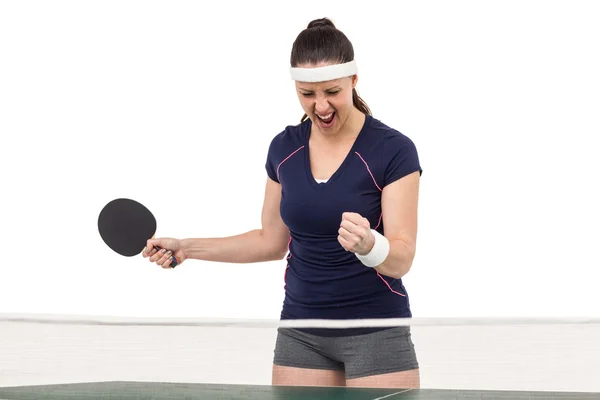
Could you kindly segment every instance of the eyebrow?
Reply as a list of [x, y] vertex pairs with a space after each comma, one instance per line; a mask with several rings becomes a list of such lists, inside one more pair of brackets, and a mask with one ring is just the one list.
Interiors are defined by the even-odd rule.
[[[331, 87], [325, 90], [326, 91], [330, 91], [336, 89], [340, 89], [340, 87], [341, 86], [337, 85], [333, 87]], [[306, 92], [313, 92], [313, 90], [308, 89], [300, 87], [299, 89]]]

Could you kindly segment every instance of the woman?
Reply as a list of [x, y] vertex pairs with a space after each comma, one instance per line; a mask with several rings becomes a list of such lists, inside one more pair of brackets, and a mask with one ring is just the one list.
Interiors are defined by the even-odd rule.
[[[181, 263], [188, 259], [236, 263], [262, 262], [287, 258], [285, 296], [281, 319], [351, 319], [412, 317], [408, 297], [401, 279], [411, 268], [416, 246], [418, 192], [421, 169], [416, 148], [409, 138], [372, 117], [369, 108], [356, 92], [357, 77], [352, 44], [327, 18], [313, 21], [297, 37], [291, 52], [291, 73], [304, 114], [299, 125], [289, 126], [272, 139], [266, 163], [267, 178], [261, 228], [231, 237], [178, 240], [167, 238], [149, 240], [143, 256], [167, 269], [173, 256]], [[419, 387], [419, 370], [409, 328], [403, 326], [373, 329], [279, 329], [274, 354], [273, 385], [392, 387], [407, 388]], [[169, 251], [155, 252], [156, 245]]]

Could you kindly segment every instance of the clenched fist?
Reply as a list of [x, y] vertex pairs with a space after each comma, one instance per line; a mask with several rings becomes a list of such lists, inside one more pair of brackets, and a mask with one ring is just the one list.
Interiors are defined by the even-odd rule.
[[338, 231], [338, 240], [339, 242], [345, 250], [361, 255], [365, 255], [370, 252], [374, 245], [375, 238], [371, 230], [369, 221], [358, 213], [346, 212], [342, 214], [342, 219], [340, 227]]
[[163, 268], [171, 268], [170, 265], [174, 256], [180, 265], [186, 258], [186, 255], [181, 245], [181, 240], [169, 238], [154, 238], [147, 241], [147, 245], [142, 252], [142, 256], [149, 259], [150, 262], [155, 263]]

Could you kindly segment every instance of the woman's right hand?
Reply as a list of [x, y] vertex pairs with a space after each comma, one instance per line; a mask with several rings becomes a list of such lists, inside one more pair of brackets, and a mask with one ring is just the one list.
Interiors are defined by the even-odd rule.
[[149, 261], [155, 263], [163, 268], [171, 268], [172, 257], [175, 257], [179, 265], [185, 261], [186, 257], [181, 245], [181, 240], [172, 238], [158, 238], [154, 239], [149, 239], [145, 248], [142, 253], [143, 258], [149, 258]]

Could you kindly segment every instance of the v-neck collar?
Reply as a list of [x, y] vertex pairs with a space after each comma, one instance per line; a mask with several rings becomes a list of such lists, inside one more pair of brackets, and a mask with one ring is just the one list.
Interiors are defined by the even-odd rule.
[[365, 136], [365, 132], [368, 126], [370, 126], [372, 116], [366, 114], [363, 124], [351, 148], [340, 165], [327, 181], [322, 183], [316, 181], [312, 173], [312, 170], [310, 164], [310, 155], [309, 142], [311, 134], [312, 122], [309, 118], [306, 128], [306, 131], [304, 140], [305, 152], [304, 150], [305, 169], [307, 178], [310, 184], [315, 188], [324, 188], [333, 185], [342, 173], [346, 166], [354, 156], [357, 148], [360, 143], [361, 139]]

